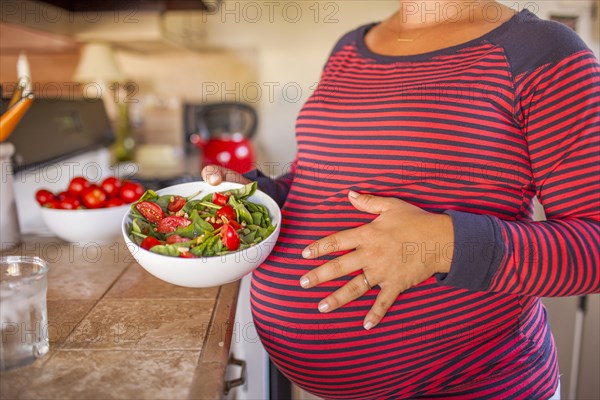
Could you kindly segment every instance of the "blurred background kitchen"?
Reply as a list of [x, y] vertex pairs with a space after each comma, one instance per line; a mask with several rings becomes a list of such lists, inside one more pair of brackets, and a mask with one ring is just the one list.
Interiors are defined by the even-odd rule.
[[[73, 174], [104, 176], [115, 171], [143, 182], [151, 188], [197, 178], [203, 161], [217, 162], [244, 171], [256, 166], [274, 176], [285, 172], [295, 155], [294, 124], [297, 112], [316, 87], [321, 69], [333, 45], [343, 33], [367, 22], [383, 19], [397, 9], [397, 1], [270, 1], [202, 0], [1, 1], [0, 33], [0, 77], [4, 110], [22, 74], [30, 77], [29, 87], [36, 101], [8, 140], [15, 145], [15, 188], [21, 233], [43, 233], [44, 229], [25, 209], [33, 200], [33, 191], [41, 186], [62, 188]], [[563, 399], [600, 399], [600, 295], [545, 300], [558, 346]], [[552, 0], [522, 1], [500, 1], [517, 10], [527, 8], [542, 18], [553, 19], [571, 26], [598, 56], [600, 45], [598, 0]], [[248, 384], [229, 397], [246, 398], [268, 398], [269, 373], [262, 363], [262, 375], [249, 375]], [[265, 355], [254, 340], [239, 340], [238, 349], [254, 345], [249, 357], [264, 361]], [[50, 164], [68, 168], [68, 174], [39, 167]], [[295, 398], [311, 397], [294, 389]], [[489, 10], [489, 17], [494, 19], [494, 10]]]

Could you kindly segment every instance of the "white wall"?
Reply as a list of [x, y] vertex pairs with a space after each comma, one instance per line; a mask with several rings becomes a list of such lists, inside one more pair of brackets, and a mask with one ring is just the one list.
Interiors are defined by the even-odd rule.
[[578, 16], [578, 22], [577, 31], [579, 35], [595, 53], [597, 57], [600, 55], [600, 35], [598, 21], [593, 19], [592, 14], [592, 4], [596, 2], [596, 7], [600, 7], [597, 0], [549, 0], [527, 1], [505, 0], [495, 0], [510, 7], [519, 9], [526, 8], [533, 12], [539, 17], [543, 19], [550, 19], [551, 15], [564, 16]]
[[[257, 105], [261, 119], [259, 133], [255, 141], [261, 162], [279, 163], [282, 169], [285, 164], [293, 160], [296, 150], [294, 128], [296, 115], [318, 82], [321, 71], [331, 50], [339, 38], [346, 32], [368, 22], [380, 20], [395, 11], [397, 0], [382, 1], [290, 1], [266, 2], [260, 1], [254, 2], [226, 1], [223, 10], [208, 18], [207, 40], [210, 45], [228, 47], [252, 47], [257, 50], [258, 74], [256, 85], [262, 89], [262, 95]], [[213, 95], [212, 99], [218, 99], [220, 95]]]

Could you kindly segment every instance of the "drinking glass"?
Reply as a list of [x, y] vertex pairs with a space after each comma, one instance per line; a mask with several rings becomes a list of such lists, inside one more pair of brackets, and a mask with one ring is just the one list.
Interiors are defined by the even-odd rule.
[[6, 370], [29, 364], [46, 354], [49, 350], [47, 311], [46, 303], [48, 263], [39, 257], [8, 256], [0, 258], [0, 319], [1, 329], [0, 352], [0, 371]]

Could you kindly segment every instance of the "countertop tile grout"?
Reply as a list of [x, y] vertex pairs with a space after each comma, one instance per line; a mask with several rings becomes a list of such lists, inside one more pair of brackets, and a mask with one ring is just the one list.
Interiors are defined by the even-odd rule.
[[81, 318], [70, 333], [60, 345], [59, 349], [62, 349], [72, 336], [77, 330], [82, 323], [90, 314], [105, 296], [116, 283], [125, 273], [131, 266], [133, 263], [129, 263], [114, 280], [98, 299], [93, 299], [94, 303]]

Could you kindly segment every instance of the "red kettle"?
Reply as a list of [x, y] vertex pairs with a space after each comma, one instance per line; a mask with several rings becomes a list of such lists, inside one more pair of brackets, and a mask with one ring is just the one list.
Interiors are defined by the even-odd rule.
[[195, 115], [196, 127], [196, 132], [190, 136], [190, 140], [202, 153], [202, 166], [217, 164], [240, 173], [245, 173], [255, 168], [255, 158], [254, 149], [250, 140], [254, 134], [257, 126], [257, 112], [250, 106], [243, 103], [216, 103], [205, 105], [197, 110]]

